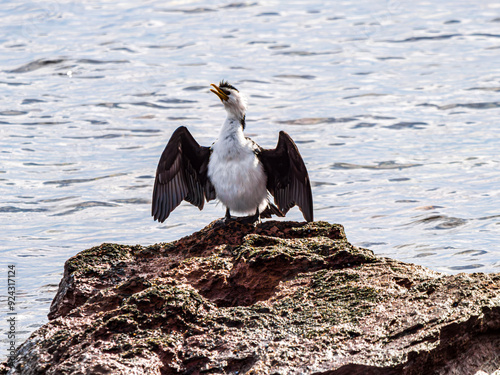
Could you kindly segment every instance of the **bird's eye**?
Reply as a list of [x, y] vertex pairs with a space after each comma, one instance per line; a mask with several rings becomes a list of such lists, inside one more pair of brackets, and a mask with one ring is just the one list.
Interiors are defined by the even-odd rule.
[[230, 90], [224, 89], [225, 88], [221, 88], [221, 89], [225, 94], [229, 96], [230, 94], [231, 96], [231, 94]]

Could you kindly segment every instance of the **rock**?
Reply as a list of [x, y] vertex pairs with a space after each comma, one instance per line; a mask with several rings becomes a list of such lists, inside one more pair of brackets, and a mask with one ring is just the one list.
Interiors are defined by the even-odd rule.
[[10, 369], [5, 362], [0, 369], [0, 374], [311, 374], [319, 375], [358, 374], [490, 374], [500, 369], [500, 274], [464, 274], [448, 276], [414, 265], [375, 256], [371, 251], [353, 246], [347, 241], [342, 226], [323, 222], [305, 223], [267, 221], [255, 227], [235, 222], [223, 227], [215, 222], [199, 232], [174, 242], [144, 247], [106, 244], [84, 251], [66, 261], [64, 275], [50, 311], [49, 322], [35, 332], [18, 350], [16, 360]]

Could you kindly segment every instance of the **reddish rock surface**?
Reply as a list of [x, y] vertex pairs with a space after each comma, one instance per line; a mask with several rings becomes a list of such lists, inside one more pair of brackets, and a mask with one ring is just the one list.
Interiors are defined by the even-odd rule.
[[50, 321], [34, 333], [19, 349], [15, 363], [0, 365], [0, 374], [308, 374], [325, 375], [348, 374], [490, 374], [500, 369], [500, 274], [464, 274], [448, 276], [417, 266], [374, 256], [372, 252], [349, 244], [340, 225], [333, 225], [323, 222], [305, 223], [268, 221], [255, 227], [234, 222], [227, 226], [210, 225], [199, 232], [174, 242], [145, 247], [105, 244], [82, 252], [66, 262], [64, 275], [49, 314]]

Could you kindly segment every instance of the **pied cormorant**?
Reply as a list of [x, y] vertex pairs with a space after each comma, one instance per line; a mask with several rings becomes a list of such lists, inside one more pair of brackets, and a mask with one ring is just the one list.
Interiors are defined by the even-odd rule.
[[[222, 126], [218, 138], [211, 147], [200, 146], [185, 126], [181, 126], [175, 130], [161, 156], [157, 168], [152, 201], [152, 217], [160, 222], [164, 222], [175, 208], [184, 200], [202, 209], [206, 202], [217, 198], [226, 208], [225, 221], [234, 220], [230, 212], [251, 215], [238, 219], [253, 223], [272, 215], [283, 216], [296, 204], [307, 222], [313, 221], [313, 207], [311, 187], [306, 167], [295, 143], [286, 132], [280, 130], [278, 143], [275, 149], [264, 149], [244, 135], [246, 108], [246, 101], [236, 88], [223, 80], [219, 85], [212, 84], [211, 91], [219, 97], [227, 113], [227, 117]], [[269, 193], [274, 199], [274, 204], [269, 201]]]

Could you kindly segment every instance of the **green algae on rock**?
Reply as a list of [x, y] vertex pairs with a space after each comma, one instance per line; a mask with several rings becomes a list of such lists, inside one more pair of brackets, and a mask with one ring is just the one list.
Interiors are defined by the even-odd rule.
[[353, 246], [347, 241], [342, 226], [323, 222], [306, 223], [267, 221], [254, 227], [235, 222], [223, 227], [214, 223], [192, 235], [173, 242], [144, 247], [106, 244], [83, 251], [66, 262], [64, 275], [49, 314], [50, 321], [38, 330], [19, 348], [15, 362], [10, 368], [4, 363], [0, 369], [0, 374], [113, 374], [371, 374], [474, 373], [480, 370], [490, 373], [499, 368], [500, 336], [500, 274], [479, 274], [448, 276], [417, 266], [374, 256], [371, 251]]

